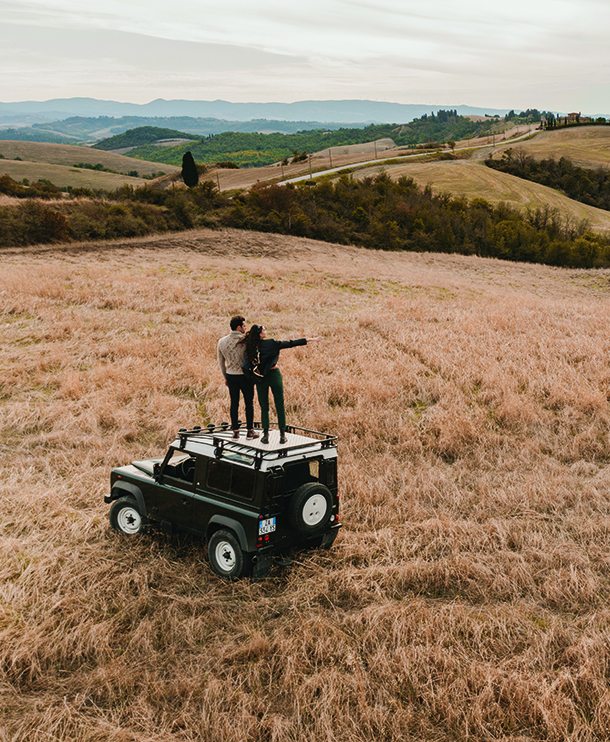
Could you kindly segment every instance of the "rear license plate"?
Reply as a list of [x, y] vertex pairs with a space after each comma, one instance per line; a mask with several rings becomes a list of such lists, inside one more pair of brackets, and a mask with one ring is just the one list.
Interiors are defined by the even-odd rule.
[[263, 535], [268, 534], [276, 530], [276, 518], [274, 517], [269, 519], [263, 520], [259, 522], [259, 532], [258, 530], [259, 535]]

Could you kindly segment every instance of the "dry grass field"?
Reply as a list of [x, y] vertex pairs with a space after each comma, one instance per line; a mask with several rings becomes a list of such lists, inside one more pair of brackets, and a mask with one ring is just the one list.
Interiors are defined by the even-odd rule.
[[[14, 160], [19, 157], [26, 162], [72, 167], [77, 163], [87, 163], [91, 165], [101, 164], [120, 173], [125, 174], [136, 169], [140, 175], [150, 175], [161, 170], [168, 172], [177, 168], [159, 163], [133, 159], [126, 156], [82, 146], [48, 143], [43, 143], [19, 141], [0, 141], [0, 153], [8, 160]], [[4, 161], [0, 160], [0, 169], [6, 165]]]
[[[24, 178], [33, 183], [40, 179], [51, 181], [57, 188], [80, 187], [112, 191], [119, 188], [123, 185], [127, 184], [137, 187], [145, 185], [147, 181], [143, 179], [112, 173], [45, 163], [8, 160], [0, 160], [0, 174], [8, 174], [14, 181], [21, 182]], [[137, 162], [132, 169], [137, 169]]]
[[[570, 271], [462, 256], [382, 253], [257, 233], [204, 231], [130, 242], [6, 251], [0, 254], [0, 451], [0, 742], [310, 742], [550, 740], [599, 741], [610, 738], [610, 439], [610, 275], [603, 271]], [[228, 398], [216, 366], [215, 344], [235, 311], [266, 324], [275, 338], [322, 334], [324, 343], [282, 353], [289, 423], [338, 433], [343, 529], [331, 552], [304, 554], [263, 581], [222, 582], [209, 568], [204, 545], [196, 539], [156, 534], [131, 539], [110, 531], [104, 501], [111, 467], [160, 452], [179, 427], [228, 419]]]
[[[522, 149], [528, 154], [537, 159], [554, 158], [558, 160], [562, 157], [566, 157], [572, 160], [578, 166], [595, 168], [601, 166], [607, 168], [610, 164], [610, 127], [604, 126], [585, 126], [537, 133], [530, 139], [511, 146]], [[509, 147], [503, 146], [495, 148], [495, 157], [500, 157], [502, 152]], [[477, 157], [484, 159], [487, 155], [487, 151], [480, 151]]]
[[[4, 157], [0, 162], [0, 175], [8, 174], [12, 179], [21, 182], [24, 178], [32, 182], [42, 179], [49, 180], [59, 188], [74, 187], [84, 187], [93, 189], [114, 190], [126, 183], [135, 187], [145, 185], [148, 181], [140, 177], [131, 177], [126, 174], [134, 170], [141, 176], [162, 172], [168, 173], [176, 168], [158, 163], [136, 160], [132, 158], [82, 146], [44, 143], [13, 141], [0, 141], [0, 152]], [[117, 172], [111, 173], [73, 167], [82, 163], [93, 165], [99, 164]]]

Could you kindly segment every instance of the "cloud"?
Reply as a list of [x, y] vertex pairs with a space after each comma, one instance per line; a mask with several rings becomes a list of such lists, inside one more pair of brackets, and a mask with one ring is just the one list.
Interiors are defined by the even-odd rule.
[[44, 97], [78, 95], [118, 97], [139, 102], [157, 97], [224, 98], [235, 100], [285, 100], [356, 97], [445, 104], [452, 101], [501, 108], [527, 106], [563, 110], [598, 100], [598, 109], [610, 109], [610, 91], [604, 84], [610, 70], [606, 41], [610, 30], [610, 4], [605, 0], [490, 0], [427, 0], [310, 0], [306, 3], [287, 0], [226, 0], [223, 4], [206, 0], [178, 0], [170, 6], [159, 0], [105, 0], [97, 5], [79, 0], [0, 0], [0, 81], [4, 93], [22, 98], [26, 89]]
[[17, 100], [23, 98], [24, 85], [32, 90], [31, 98], [62, 96], [71, 88], [73, 95], [91, 95], [95, 97], [117, 97], [119, 93], [136, 102], [144, 102], [157, 97], [200, 97], [208, 85], [218, 94], [218, 83], [230, 76], [237, 76], [244, 83], [254, 75], [270, 74], [277, 70], [302, 70], [306, 63], [303, 57], [276, 54], [246, 47], [177, 41], [115, 31], [83, 29], [75, 30], [55, 29], [51, 32], [44, 27], [0, 24], [0, 85], [5, 100], [8, 91], [13, 90]]

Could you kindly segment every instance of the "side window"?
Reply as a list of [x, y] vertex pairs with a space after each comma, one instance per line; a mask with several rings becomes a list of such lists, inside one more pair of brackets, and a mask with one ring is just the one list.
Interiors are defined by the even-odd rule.
[[215, 460], [210, 460], [208, 463], [207, 478], [207, 486], [218, 491], [229, 493], [231, 488], [231, 466]]
[[256, 474], [254, 470], [240, 467], [234, 467], [233, 470], [231, 489], [232, 494], [249, 499], [253, 498], [256, 478]]
[[240, 466], [230, 465], [220, 461], [210, 460], [208, 463], [206, 485], [210, 488], [225, 493], [248, 499], [253, 498], [256, 479], [256, 474], [254, 470]]
[[323, 463], [322, 474], [322, 481], [329, 487], [335, 486], [337, 483], [337, 459], [328, 459]]

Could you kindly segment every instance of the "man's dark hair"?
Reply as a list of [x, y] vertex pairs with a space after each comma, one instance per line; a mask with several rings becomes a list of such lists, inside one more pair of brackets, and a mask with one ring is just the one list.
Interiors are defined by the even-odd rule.
[[232, 331], [235, 331], [239, 327], [245, 322], [245, 318], [242, 316], [234, 316], [230, 321], [230, 326]]

